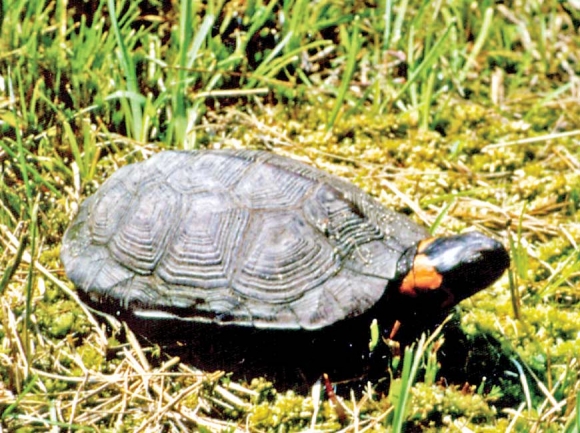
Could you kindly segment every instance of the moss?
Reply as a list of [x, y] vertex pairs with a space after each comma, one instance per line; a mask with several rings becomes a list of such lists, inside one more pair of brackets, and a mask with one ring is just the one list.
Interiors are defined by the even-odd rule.
[[258, 393], [258, 397], [254, 401], [260, 403], [263, 402], [270, 402], [275, 400], [278, 395], [273, 383], [269, 381], [264, 378], [252, 378], [248, 388]]
[[[287, 431], [288, 432], [305, 430], [310, 426], [314, 412], [313, 402], [310, 398], [298, 395], [291, 391], [278, 395], [274, 402], [266, 402], [256, 405], [251, 411], [248, 419], [251, 427], [257, 429], [269, 432]], [[324, 430], [335, 431], [340, 428], [340, 423], [338, 422], [335, 410], [330, 407], [328, 403], [324, 403], [318, 412], [316, 427]]]
[[70, 300], [59, 300], [55, 302], [39, 304], [36, 313], [39, 325], [51, 338], [61, 338], [70, 333], [76, 333], [79, 335], [85, 335], [90, 333], [90, 324], [77, 303]]
[[448, 422], [447, 418], [454, 420], [460, 420], [462, 425], [480, 424], [489, 423], [496, 415], [495, 409], [491, 408], [482, 396], [475, 394], [473, 389], [465, 390], [454, 387], [431, 386], [421, 383], [417, 383], [412, 390], [412, 396], [409, 422], [430, 426], [443, 426], [444, 421]]
[[106, 364], [106, 360], [102, 353], [93, 346], [86, 342], [84, 344], [76, 349], [81, 358], [85, 368], [97, 371], [103, 371]]

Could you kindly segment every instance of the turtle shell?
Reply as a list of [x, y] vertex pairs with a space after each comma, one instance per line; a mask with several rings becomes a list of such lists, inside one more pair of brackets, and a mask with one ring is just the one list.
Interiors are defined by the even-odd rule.
[[397, 263], [404, 251], [427, 236], [427, 231], [405, 216], [385, 208], [359, 188], [334, 176], [294, 160], [263, 151], [208, 150], [204, 151], [164, 151], [143, 162], [129, 165], [117, 171], [85, 202], [64, 237], [61, 253], [66, 272], [86, 301], [97, 308], [129, 313], [144, 320], [165, 319], [217, 325], [286, 330], [301, 329], [316, 330], [365, 313], [383, 297], [397, 276]]

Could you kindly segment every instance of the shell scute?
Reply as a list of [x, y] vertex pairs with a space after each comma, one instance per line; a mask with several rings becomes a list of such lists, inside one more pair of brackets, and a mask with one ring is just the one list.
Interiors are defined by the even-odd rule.
[[150, 274], [155, 268], [165, 248], [165, 242], [171, 227], [171, 223], [180, 211], [180, 197], [164, 183], [156, 183], [142, 185], [130, 208], [128, 209], [127, 214], [109, 243], [109, 247], [113, 256], [117, 261], [137, 274]]

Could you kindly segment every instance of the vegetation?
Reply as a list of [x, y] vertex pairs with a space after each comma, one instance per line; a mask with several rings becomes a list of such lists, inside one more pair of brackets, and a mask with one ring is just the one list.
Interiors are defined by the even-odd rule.
[[[477, 431], [580, 432], [580, 104], [580, 9], [577, 1], [542, 0], [498, 2], [387, 0], [380, 2], [213, 0], [206, 2], [9, 0], [0, 9], [0, 257], [0, 378], [0, 429], [21, 432], [47, 430], [120, 431], [290, 431], [309, 429], [324, 431]], [[61, 238], [80, 201], [92, 193], [114, 169], [167, 148], [220, 148], [262, 148], [299, 158], [355, 182], [390, 207], [413, 215], [438, 233], [457, 232], [473, 226], [504, 241], [510, 248], [513, 265], [508, 275], [489, 290], [464, 303], [449, 328], [394, 357], [390, 390], [382, 395], [370, 385], [364, 394], [331, 398], [316, 385], [308, 395], [278, 391], [264, 379], [238, 383], [223, 372], [201, 372], [136, 339], [111, 317], [103, 328], [77, 298], [58, 259]], [[456, 351], [463, 350], [462, 365], [453, 362]]]

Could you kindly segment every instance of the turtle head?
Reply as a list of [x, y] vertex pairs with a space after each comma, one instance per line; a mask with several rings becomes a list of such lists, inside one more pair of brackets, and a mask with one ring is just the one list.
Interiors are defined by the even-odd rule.
[[464, 234], [445, 237], [426, 238], [405, 252], [398, 264], [398, 272], [401, 279], [395, 296], [398, 300], [396, 308], [398, 309], [397, 320], [403, 325], [421, 329], [445, 315], [455, 305], [489, 286], [499, 278], [509, 266], [509, 254], [501, 243], [478, 232], [469, 232]]

